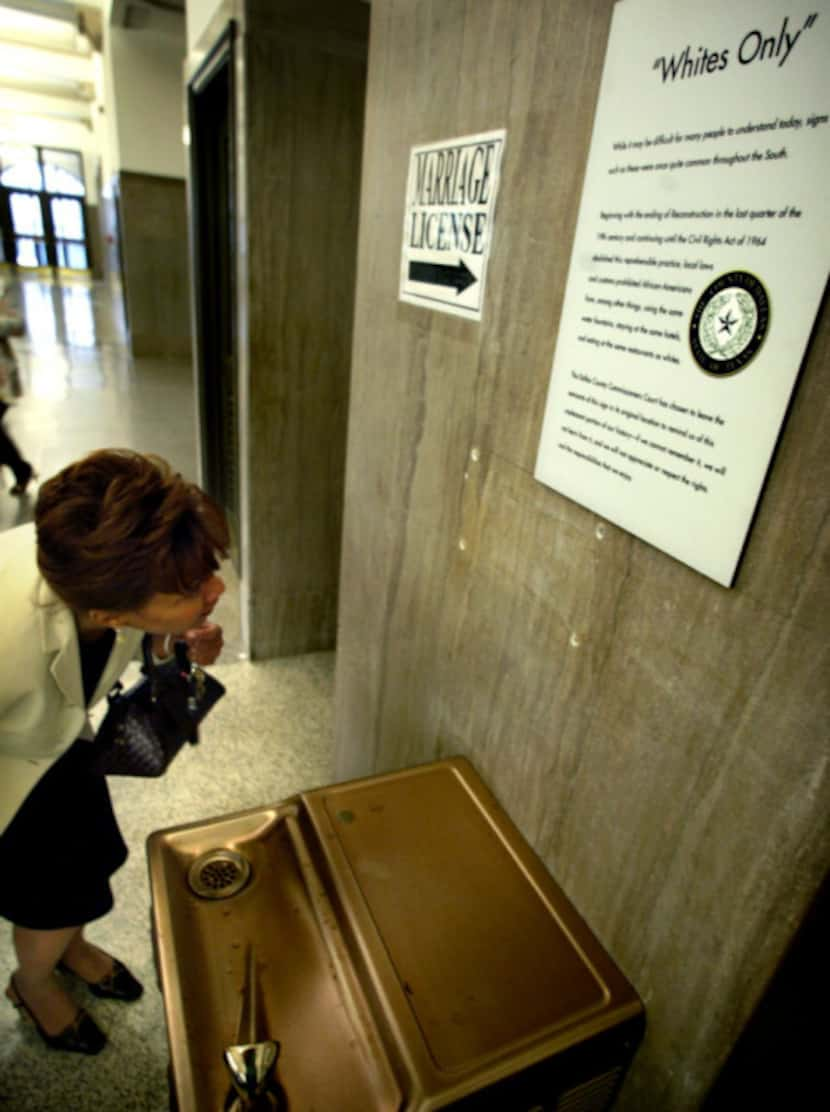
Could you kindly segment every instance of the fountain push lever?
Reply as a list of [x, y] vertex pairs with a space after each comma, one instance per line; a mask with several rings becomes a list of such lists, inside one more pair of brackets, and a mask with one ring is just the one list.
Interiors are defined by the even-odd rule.
[[231, 1078], [232, 1086], [227, 1095], [224, 1107], [226, 1112], [248, 1112], [257, 1109], [281, 1109], [285, 1106], [281, 1088], [277, 1082], [274, 1073], [281, 1046], [276, 1040], [259, 1040], [259, 1012], [254, 947], [249, 944], [246, 955], [246, 973], [237, 1032], [237, 1042], [225, 1048], [223, 1058]]

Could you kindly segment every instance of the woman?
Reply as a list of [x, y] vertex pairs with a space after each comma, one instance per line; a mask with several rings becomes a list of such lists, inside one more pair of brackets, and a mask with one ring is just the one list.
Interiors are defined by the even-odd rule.
[[[10, 389], [13, 380], [18, 376], [16, 358], [7, 337], [0, 335], [0, 465], [5, 465], [12, 471], [15, 481], [9, 492], [17, 496], [25, 494], [29, 484], [36, 476], [33, 466], [21, 455], [16, 443], [4, 428], [3, 421], [10, 404], [5, 395], [13, 395], [14, 391]], [[0, 331], [2, 328], [2, 301], [0, 301]]]
[[84, 1009], [78, 1010], [62, 987], [60, 977], [69, 973], [85, 981], [95, 995], [129, 1001], [139, 998], [143, 988], [121, 962], [94, 946], [84, 935], [84, 926], [112, 909], [109, 878], [128, 854], [113, 813], [106, 779], [89, 771], [91, 729], [86, 709], [102, 699], [139, 649], [144, 632], [152, 633], [154, 656], [165, 658], [175, 638], [187, 640], [191, 660], [209, 666], [222, 650], [222, 629], [207, 619], [225, 588], [216, 571], [230, 544], [223, 512], [197, 487], [182, 480], [163, 460], [120, 449], [95, 452], [45, 482], [38, 493], [34, 522], [0, 535], [0, 622], [5, 658], [0, 685], [0, 900], [0, 914], [11, 921], [18, 965], [5, 992], [14, 1005], [29, 1015], [48, 1047], [97, 1054], [107, 1039]]
[[5, 465], [12, 471], [14, 478], [14, 483], [9, 490], [12, 495], [19, 496], [25, 494], [30, 482], [37, 476], [31, 464], [23, 458], [15, 442], [3, 426], [3, 418], [8, 407], [7, 403], [0, 397], [0, 465]]
[[13, 472], [15, 482], [10, 491], [13, 495], [23, 495], [32, 479], [36, 477], [34, 470], [30, 463], [22, 457], [16, 444], [3, 426], [3, 419], [9, 407], [9, 399], [19, 395], [21, 388], [17, 358], [8, 337], [25, 335], [25, 325], [21, 314], [6, 296], [5, 286], [0, 278], [0, 465], [5, 465]]

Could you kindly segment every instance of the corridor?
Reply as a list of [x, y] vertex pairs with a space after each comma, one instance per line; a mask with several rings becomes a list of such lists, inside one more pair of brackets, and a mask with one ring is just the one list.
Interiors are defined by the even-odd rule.
[[[7, 413], [6, 427], [40, 476], [47, 477], [90, 450], [100, 447], [129, 447], [162, 455], [187, 477], [197, 477], [197, 454], [194, 399], [190, 364], [184, 361], [142, 360], [134, 363], [128, 348], [122, 301], [106, 283], [77, 279], [60, 284], [28, 276], [9, 282], [7, 300], [22, 310], [28, 334], [12, 341], [18, 360], [24, 394]], [[0, 503], [0, 528], [5, 529], [30, 519], [36, 491], [34, 484], [30, 496], [20, 500], [4, 497]], [[6, 491], [12, 484], [8, 471], [3, 477]]]
[[[123, 959], [146, 986], [143, 998], [131, 1006], [85, 997], [77, 988], [72, 990], [109, 1035], [109, 1046], [94, 1060], [52, 1053], [4, 999], [0, 999], [0, 1107], [38, 1112], [166, 1112], [168, 1051], [162, 1003], [156, 983], [149, 926], [149, 894], [144, 846], [146, 836], [154, 830], [275, 801], [333, 779], [332, 722], [333, 653], [255, 662], [244, 659], [239, 638], [237, 594], [232, 568], [223, 569], [229, 587], [214, 616], [226, 630], [225, 653], [211, 670], [228, 688], [202, 730], [200, 744], [183, 752], [161, 780], [112, 778], [110, 791], [131, 858], [113, 878], [115, 910], [90, 928], [89, 938]], [[101, 447], [126, 447], [162, 455], [187, 477], [197, 479], [195, 411], [190, 364], [167, 360], [131, 359], [120, 300], [103, 282], [76, 281], [62, 285], [27, 277], [9, 291], [24, 312], [28, 335], [14, 341], [24, 393], [5, 417], [6, 428], [43, 480], [89, 450]], [[31, 519], [38, 486], [35, 481], [21, 499], [10, 494], [13, 478], [7, 470], [0, 481], [0, 532]], [[5, 986], [14, 968], [10, 926], [6, 923], [0, 953], [0, 986]]]

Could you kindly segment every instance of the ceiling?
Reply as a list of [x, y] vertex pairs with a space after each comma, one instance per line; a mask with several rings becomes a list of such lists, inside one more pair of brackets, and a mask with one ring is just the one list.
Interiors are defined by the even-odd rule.
[[110, 26], [128, 29], [183, 33], [185, 0], [112, 0], [111, 6], [106, 0], [0, 0], [0, 116], [32, 116], [90, 126], [96, 91], [96, 55], [102, 48], [104, 12], [110, 7]]

